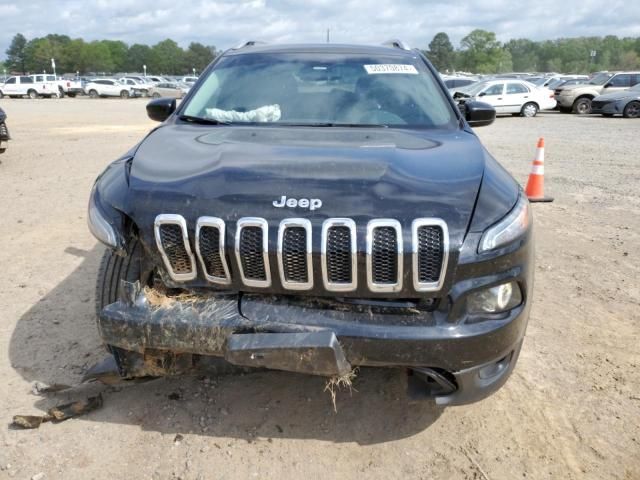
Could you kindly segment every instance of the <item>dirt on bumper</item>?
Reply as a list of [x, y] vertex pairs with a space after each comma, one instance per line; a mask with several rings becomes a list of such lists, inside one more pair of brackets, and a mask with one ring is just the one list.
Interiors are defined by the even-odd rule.
[[[138, 284], [126, 283], [121, 300], [104, 308], [99, 317], [99, 331], [106, 345], [152, 357], [147, 366], [159, 365], [158, 369], [146, 373], [154, 375], [181, 373], [192, 364], [191, 357], [220, 357], [238, 366], [271, 368], [322, 375], [342, 374], [352, 366], [427, 366], [442, 369], [453, 373], [488, 363], [511, 353], [520, 343], [526, 329], [528, 306], [516, 310], [502, 320], [456, 325], [448, 324], [435, 312], [423, 312], [411, 315], [372, 314], [326, 309], [253, 295], [202, 295], [170, 297], [159, 295], [155, 290], [141, 289]], [[167, 364], [166, 352], [188, 359], [181, 363], [173, 360]]]

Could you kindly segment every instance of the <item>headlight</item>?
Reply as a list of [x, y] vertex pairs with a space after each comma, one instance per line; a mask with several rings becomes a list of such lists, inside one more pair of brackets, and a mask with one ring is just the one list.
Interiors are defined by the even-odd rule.
[[528, 200], [521, 194], [514, 208], [503, 219], [493, 226], [486, 230], [481, 239], [479, 247], [479, 252], [483, 252], [497, 248], [510, 242], [522, 235], [527, 229], [530, 223], [529, 206]]
[[91, 232], [97, 239], [106, 245], [113, 248], [117, 248], [118, 244], [115, 231], [111, 225], [102, 214], [96, 202], [96, 188], [95, 185], [91, 192], [88, 210], [88, 225]]
[[473, 314], [490, 313], [500, 313], [511, 309], [519, 305], [522, 301], [522, 297], [520, 289], [516, 282], [512, 281], [500, 285], [484, 289], [470, 294], [467, 298], [467, 308], [468, 312]]

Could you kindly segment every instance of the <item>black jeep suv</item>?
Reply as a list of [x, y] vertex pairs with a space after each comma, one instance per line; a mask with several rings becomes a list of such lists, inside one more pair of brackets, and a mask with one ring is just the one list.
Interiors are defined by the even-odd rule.
[[181, 374], [219, 365], [268, 368], [344, 378], [357, 366], [400, 367], [441, 405], [469, 403], [485, 397], [504, 384], [518, 358], [527, 324], [533, 278], [533, 242], [529, 204], [518, 185], [482, 146], [470, 126], [491, 124], [496, 114], [487, 104], [469, 102], [459, 111], [436, 71], [421, 52], [396, 41], [382, 46], [332, 45], [265, 45], [251, 42], [222, 54], [206, 70], [179, 107], [174, 99], [156, 99], [147, 106], [149, 117], [162, 122], [144, 140], [100, 174], [91, 193], [88, 216], [92, 233], [108, 246], [98, 278], [97, 303], [99, 332], [123, 377]]

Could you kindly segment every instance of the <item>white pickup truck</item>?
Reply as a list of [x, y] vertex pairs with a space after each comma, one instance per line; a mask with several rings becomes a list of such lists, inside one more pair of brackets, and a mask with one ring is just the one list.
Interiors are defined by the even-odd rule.
[[[26, 96], [30, 98], [47, 97], [57, 97], [61, 95], [55, 82], [49, 82], [44, 79], [35, 80], [34, 76], [20, 75], [22, 76], [9, 77], [3, 85], [0, 85], [0, 98], [7, 96], [13, 98], [18, 98]], [[37, 77], [43, 77], [46, 75], [34, 75]]]

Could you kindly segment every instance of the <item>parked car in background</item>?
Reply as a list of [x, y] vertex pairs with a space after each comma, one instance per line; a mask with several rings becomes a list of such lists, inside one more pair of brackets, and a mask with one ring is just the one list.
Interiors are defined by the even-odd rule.
[[583, 79], [567, 79], [569, 80], [564, 80], [559, 83], [555, 85], [551, 88], [555, 91], [555, 89], [562, 87], [568, 87], [574, 85], [582, 84], [586, 81]]
[[589, 80], [587, 75], [556, 75], [552, 76], [539, 78], [535, 80], [531, 79], [526, 79], [530, 82], [540, 87], [544, 87], [548, 88], [552, 90], [567, 81], [571, 80], [577, 83], [583, 83]]
[[180, 79], [180, 81], [183, 83], [187, 84], [192, 85], [197, 81], [198, 77], [194, 76], [185, 76]]
[[604, 116], [612, 116], [619, 114], [626, 118], [640, 118], [640, 83], [639, 83], [627, 90], [608, 93], [596, 97], [591, 101], [592, 113], [596, 114], [600, 114]]
[[178, 83], [163, 82], [155, 85], [152, 95], [153, 98], [165, 97], [180, 98], [184, 97], [188, 91], [188, 87], [179, 85]]
[[142, 97], [147, 97], [152, 95], [154, 87], [150, 84], [128, 77], [123, 77], [119, 79], [119, 82], [130, 87], [133, 92], [133, 96]]
[[115, 97], [128, 98], [134, 95], [131, 86], [122, 84], [122, 83], [115, 79], [100, 79], [94, 79], [87, 83], [84, 88], [85, 93], [92, 98], [105, 97]]
[[0, 108], [0, 154], [5, 153], [7, 146], [7, 141], [10, 140], [10, 137], [8, 129], [6, 125], [6, 118], [7, 118], [6, 114], [2, 108]]
[[545, 88], [541, 88], [522, 80], [502, 79], [504, 80], [491, 80], [478, 82], [468, 86], [452, 90], [453, 98], [463, 104], [471, 99], [488, 103], [493, 106], [498, 114], [505, 114], [510, 113], [515, 116], [533, 117], [541, 110], [549, 110], [555, 108], [556, 102], [553, 96], [553, 91]]
[[4, 96], [8, 96], [12, 98], [18, 98], [26, 96], [33, 99], [38, 98], [38, 90], [33, 78], [30, 76], [13, 76], [8, 78], [6, 82], [2, 85], [0, 85], [0, 99]]
[[559, 87], [555, 89], [555, 96], [561, 111], [567, 112], [571, 111], [578, 114], [587, 114], [591, 113], [592, 107], [592, 100], [597, 96], [607, 93], [611, 93], [625, 90], [639, 83], [640, 83], [640, 72], [601, 72], [587, 82], [575, 85]]
[[442, 77], [446, 87], [449, 89], [455, 88], [464, 87], [476, 82], [476, 80], [471, 78], [465, 77]]
[[147, 82], [153, 83], [154, 84], [171, 82], [166, 78], [161, 76], [148, 76], [144, 78], [146, 78]]

